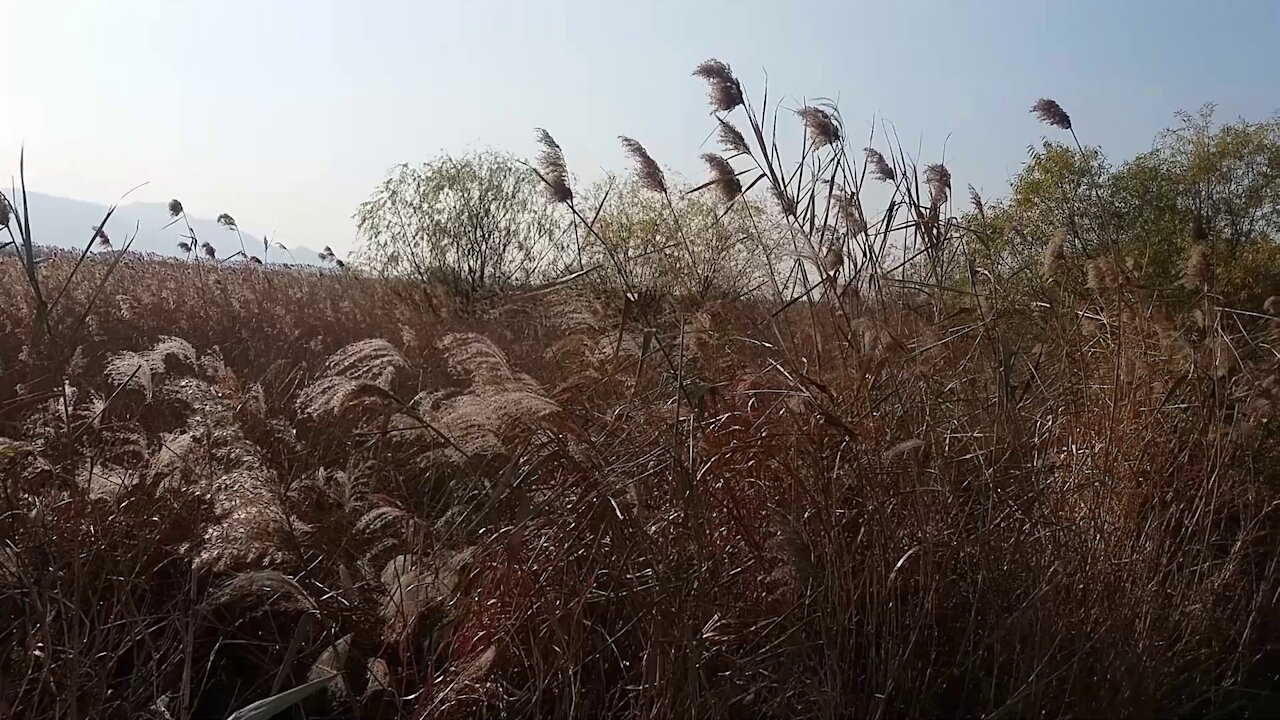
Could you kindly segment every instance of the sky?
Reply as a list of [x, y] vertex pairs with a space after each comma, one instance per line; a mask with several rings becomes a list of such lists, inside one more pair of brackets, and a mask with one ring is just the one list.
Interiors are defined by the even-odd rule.
[[662, 164], [695, 181], [713, 127], [702, 82], [689, 73], [711, 56], [727, 62], [757, 100], [767, 78], [771, 96], [792, 109], [817, 96], [838, 99], [851, 141], [860, 148], [877, 119], [892, 122], [902, 142], [925, 162], [945, 160], [959, 189], [971, 183], [988, 196], [1000, 196], [1027, 156], [1027, 147], [1052, 132], [1027, 112], [1037, 97], [1053, 97], [1070, 113], [1082, 141], [1101, 146], [1114, 160], [1143, 151], [1177, 111], [1215, 100], [1221, 117], [1261, 119], [1280, 111], [1280, 3], [1273, 0], [988, 0], [980, 3], [957, 0], [771, 0], [615, 2], [592, 0], [410, 2], [406, 0], [0, 0], [0, 171], [14, 176], [24, 144], [31, 190], [108, 204], [144, 181], [129, 200], [181, 199], [190, 214], [212, 217], [227, 211], [247, 230], [293, 244], [350, 252], [357, 241], [352, 213], [395, 164], [488, 148], [535, 156], [534, 127], [546, 127], [563, 147], [572, 171], [584, 182], [629, 167], [616, 136], [634, 136]]

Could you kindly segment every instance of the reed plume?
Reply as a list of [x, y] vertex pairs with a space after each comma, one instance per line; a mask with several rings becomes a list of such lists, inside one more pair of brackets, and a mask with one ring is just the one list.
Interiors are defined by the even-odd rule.
[[868, 147], [864, 149], [866, 158], [871, 167], [873, 178], [885, 182], [896, 182], [897, 176], [894, 169], [880, 152], [873, 148]]
[[543, 147], [539, 153], [536, 172], [546, 185], [551, 203], [571, 203], [573, 199], [573, 193], [569, 183], [567, 165], [561, 148], [548, 132], [541, 128], [535, 128], [538, 143]]
[[717, 133], [719, 142], [724, 151], [731, 154], [750, 154], [750, 150], [742, 133], [730, 122], [718, 117], [718, 129]]
[[1056, 128], [1069, 131], [1073, 130], [1071, 118], [1056, 101], [1048, 98], [1040, 98], [1032, 107], [1031, 112], [1036, 115], [1041, 122]]
[[930, 192], [930, 200], [933, 207], [938, 207], [946, 203], [951, 189], [951, 173], [942, 163], [928, 165], [925, 170], [925, 180]]
[[714, 186], [722, 201], [730, 204], [742, 194], [742, 186], [740, 181], [729, 162], [720, 155], [713, 153], [705, 153], [700, 156], [704, 162], [709, 168]]
[[743, 104], [744, 100], [741, 85], [733, 74], [731, 69], [727, 64], [715, 59], [709, 59], [698, 65], [692, 74], [703, 79], [708, 83], [708, 98], [713, 111], [728, 112]]
[[1052, 276], [1058, 274], [1066, 267], [1066, 246], [1067, 234], [1065, 230], [1058, 230], [1051, 238], [1044, 251], [1042, 263], [1042, 271], [1045, 276]]
[[828, 110], [813, 106], [806, 106], [795, 112], [801, 119], [813, 144], [817, 148], [837, 144], [842, 140], [842, 132], [838, 118], [834, 116]]
[[642, 145], [635, 140], [625, 136], [618, 136], [626, 154], [635, 162], [637, 177], [642, 187], [658, 194], [666, 195], [668, 190], [664, 173]]

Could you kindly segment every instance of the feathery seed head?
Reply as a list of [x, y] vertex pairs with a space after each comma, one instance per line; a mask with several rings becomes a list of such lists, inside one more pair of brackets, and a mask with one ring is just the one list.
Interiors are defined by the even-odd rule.
[[168, 211], [171, 217], [177, 217], [183, 213], [184, 209], [182, 203], [176, 199], [171, 199], [168, 203]]
[[862, 212], [855, 193], [846, 190], [834, 193], [833, 198], [841, 218], [845, 221], [848, 232], [853, 235], [863, 234], [867, 229], [867, 224]]
[[179, 241], [177, 244], [178, 249], [184, 254], [188, 254], [193, 250], [192, 245], [184, 241]]
[[1049, 276], [1056, 275], [1064, 269], [1066, 262], [1066, 248], [1067, 233], [1064, 229], [1059, 229], [1051, 238], [1044, 251], [1042, 269], [1044, 275]]
[[968, 187], [971, 205], [973, 206], [974, 210], [980, 217], [985, 219], [985, 204], [980, 194], [974, 186], [971, 183]]
[[653, 192], [666, 195], [668, 190], [664, 174], [662, 170], [638, 141], [621, 135], [619, 139], [627, 155], [632, 159], [636, 166], [636, 173], [642, 187]]
[[813, 106], [806, 106], [795, 112], [801, 119], [815, 148], [840, 143], [842, 135], [839, 119], [826, 110]]
[[1068, 131], [1072, 130], [1072, 123], [1070, 117], [1056, 101], [1048, 98], [1041, 98], [1033, 105], [1031, 112], [1037, 116], [1040, 121], [1053, 127]]
[[868, 147], [864, 149], [866, 158], [871, 167], [873, 177], [878, 180], [886, 182], [895, 182], [897, 178], [894, 168], [890, 165], [882, 154], [878, 150]]
[[201, 244], [200, 247], [204, 255], [211, 260], [216, 258], [216, 249], [207, 240]]
[[708, 98], [713, 111], [728, 112], [743, 104], [743, 95], [740, 83], [736, 78], [727, 64], [715, 59], [709, 59], [702, 63], [694, 70], [693, 75], [704, 79], [708, 84]]
[[930, 192], [931, 204], [936, 208], [947, 201], [951, 187], [951, 173], [942, 163], [928, 165], [925, 170], [925, 180]]
[[821, 259], [821, 266], [823, 271], [828, 275], [833, 275], [838, 273], [844, 262], [843, 254], [838, 244], [831, 244], [824, 253]]
[[0, 228], [7, 228], [9, 224], [11, 216], [11, 206], [6, 196], [2, 193], [0, 193]]
[[544, 128], [535, 128], [538, 142], [542, 147], [537, 162], [539, 175], [546, 185], [551, 203], [570, 203], [573, 198], [573, 193], [569, 184], [567, 166], [562, 149]]
[[1192, 247], [1187, 259], [1181, 284], [1189, 289], [1202, 289], [1206, 287], [1212, 277], [1212, 262], [1207, 246], [1197, 244]]
[[248, 259], [250, 263], [258, 265], [262, 265], [263, 263], [261, 259], [256, 256], [250, 255]]
[[717, 118], [719, 124], [718, 133], [718, 137], [721, 147], [726, 153], [735, 154], [749, 154], [750, 150], [742, 133], [731, 123], [721, 118]]
[[217, 223], [229, 229], [237, 229], [237, 224], [234, 218], [230, 215], [226, 213], [222, 213], [217, 218]]
[[715, 187], [722, 200], [726, 203], [730, 203], [737, 199], [742, 193], [742, 185], [731, 165], [726, 159], [716, 153], [705, 153], [700, 156], [710, 170]]
[[100, 248], [109, 250], [112, 246], [111, 240], [104, 229], [99, 226], [93, 226], [92, 228], [94, 235], [95, 244]]

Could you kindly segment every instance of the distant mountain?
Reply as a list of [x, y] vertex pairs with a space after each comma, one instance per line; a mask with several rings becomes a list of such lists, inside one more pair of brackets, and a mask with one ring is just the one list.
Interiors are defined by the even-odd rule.
[[[82, 249], [93, 238], [93, 228], [101, 223], [108, 210], [106, 205], [32, 192], [27, 195], [34, 243], [41, 245]], [[131, 249], [137, 252], [176, 256], [182, 254], [176, 245], [188, 234], [188, 228], [180, 219], [174, 224], [165, 203], [133, 203], [118, 207], [106, 224], [105, 231], [116, 248], [122, 248], [126, 240], [136, 234]], [[269, 262], [321, 264], [316, 250], [303, 247], [289, 247], [289, 254], [275, 246], [268, 249], [265, 257], [261, 238], [242, 231], [238, 237], [235, 231], [222, 226], [213, 219], [187, 216], [199, 242], [209, 242], [217, 251], [218, 257], [227, 257], [241, 250], [241, 238], [246, 252]]]

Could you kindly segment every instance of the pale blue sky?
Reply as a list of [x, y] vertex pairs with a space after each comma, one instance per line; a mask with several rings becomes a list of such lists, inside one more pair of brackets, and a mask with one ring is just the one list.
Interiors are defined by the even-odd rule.
[[602, 1], [466, 2], [223, 0], [1, 0], [0, 169], [16, 173], [19, 145], [26, 142], [31, 189], [107, 203], [135, 184], [150, 180], [136, 200], [182, 199], [193, 214], [232, 213], [248, 231], [273, 232], [286, 243], [349, 249], [354, 236], [353, 210], [393, 164], [487, 146], [533, 155], [532, 127], [547, 127], [564, 147], [573, 171], [587, 180], [628, 166], [615, 137], [625, 133], [643, 142], [658, 161], [693, 177], [701, 176], [697, 156], [710, 129], [702, 84], [689, 73], [699, 61], [713, 56], [730, 63], [755, 98], [767, 68], [772, 94], [785, 94], [792, 108], [805, 96], [837, 97], [858, 146], [876, 115], [894, 122], [905, 145], [922, 147], [924, 160], [936, 160], [944, 146], [958, 189], [969, 183], [997, 196], [1025, 158], [1026, 147], [1046, 133], [1027, 111], [1038, 96], [1054, 97], [1071, 113], [1082, 139], [1119, 157], [1143, 150], [1177, 110], [1217, 100], [1222, 116], [1267, 117], [1280, 108], [1280, 1], [1119, 0], [950, 2], [834, 1], [606, 2]]

